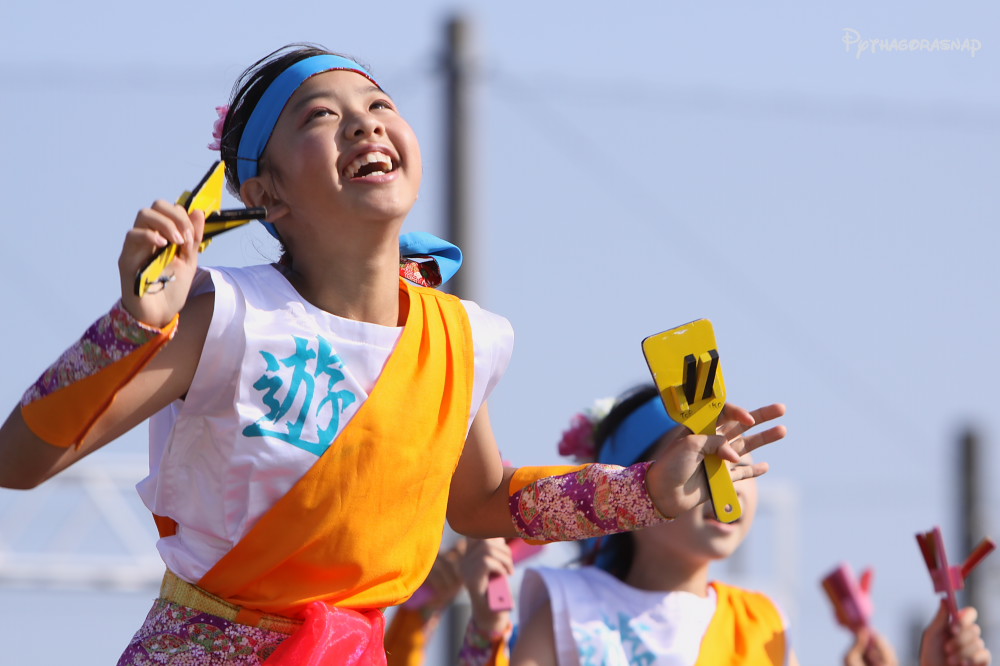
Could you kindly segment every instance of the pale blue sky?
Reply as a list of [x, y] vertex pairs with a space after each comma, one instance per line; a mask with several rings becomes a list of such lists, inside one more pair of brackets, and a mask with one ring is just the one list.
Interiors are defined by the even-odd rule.
[[[437, 73], [445, 16], [462, 6], [476, 25], [483, 76], [476, 93], [478, 248], [465, 267], [477, 278], [476, 300], [511, 319], [517, 335], [514, 359], [490, 406], [504, 454], [518, 464], [556, 463], [555, 441], [573, 413], [648, 377], [638, 344], [646, 336], [702, 316], [715, 323], [730, 399], [748, 407], [778, 400], [788, 403], [789, 438], [759, 456], [773, 464], [763, 483], [798, 497], [790, 529], [795, 547], [794, 586], [785, 600], [801, 660], [808, 666], [837, 663], [847, 643], [819, 589], [818, 578], [841, 560], [875, 567], [876, 624], [906, 653], [905, 628], [936, 604], [912, 535], [940, 523], [949, 537], [957, 534], [953, 454], [957, 427], [975, 424], [995, 452], [994, 379], [1000, 369], [994, 249], [998, 243], [1000, 9], [990, 2], [715, 2], [438, 3], [178, 2], [153, 7], [141, 3], [7, 3], [0, 7], [1, 189], [9, 231], [0, 251], [7, 321], [0, 331], [0, 346], [8, 351], [0, 400], [11, 407], [43, 368], [117, 297], [117, 250], [138, 208], [191, 186], [215, 156], [206, 149], [215, 112], [243, 67], [287, 41], [315, 41], [366, 60], [416, 128], [425, 154], [424, 190], [407, 228], [442, 232], [441, 80]], [[84, 635], [66, 641], [82, 666], [91, 641], [105, 650], [92, 664], [108, 664], [141, 621], [146, 604], [140, 596], [132, 613], [107, 611], [107, 640]], [[274, 257], [268, 238], [257, 229], [234, 232], [216, 242], [203, 257], [206, 264], [256, 263]], [[845, 27], [868, 39], [977, 39], [979, 51], [863, 52], [844, 45]], [[6, 649], [38, 621], [22, 611], [48, 598], [0, 589], [0, 643]], [[773, 556], [764, 528], [751, 538], [750, 576], [766, 582]], [[10, 661], [32, 666], [56, 662], [28, 645]], [[141, 428], [113, 446], [132, 452], [143, 448]], [[58, 604], [44, 611], [56, 623], [65, 618]], [[992, 480], [1000, 469], [991, 459], [981, 472]], [[100, 597], [102, 613], [119, 597]]]

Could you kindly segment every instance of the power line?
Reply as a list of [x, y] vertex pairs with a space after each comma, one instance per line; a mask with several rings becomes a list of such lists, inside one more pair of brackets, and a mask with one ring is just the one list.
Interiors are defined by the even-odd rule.
[[[763, 312], [785, 332], [788, 348], [798, 348], [803, 352], [795, 356], [821, 359], [828, 365], [823, 373], [814, 366], [807, 366], [816, 380], [825, 385], [836, 398], [843, 401], [848, 412], [866, 420], [871, 428], [885, 433], [889, 441], [895, 438], [919, 439], [927, 433], [920, 433], [905, 408], [885, 402], [880, 405], [880, 418], [865, 410], [859, 413], [849, 396], [856, 395], [838, 389], [844, 386], [854, 387], [856, 394], [878, 395], [882, 394], [869, 378], [852, 372], [848, 360], [839, 357], [836, 350], [798, 324], [798, 318], [780, 303], [767, 298], [768, 290], [754, 283], [751, 273], [734, 274], [728, 262], [716, 262], [712, 271], [705, 272], [700, 265], [690, 265], [692, 274], [705, 275], [706, 280], [713, 280], [721, 286], [741, 284], [742, 293], [755, 293], [753, 314]], [[547, 85], [543, 95], [538, 88], [521, 81], [503, 78], [493, 89], [504, 94], [507, 102], [521, 108], [530, 106], [532, 121], [545, 128], [541, 135], [563, 153], [577, 157], [562, 162], [582, 168], [595, 164], [614, 164], [617, 158], [589, 134], [575, 129], [572, 119], [564, 108], [579, 108], [556, 105]], [[628, 176], [613, 169], [604, 176], [608, 178], [621, 178], [631, 195], [623, 203], [637, 209], [631, 220], [647, 220], [649, 210], [665, 211], [669, 206], [635, 179], [623, 180]], [[697, 225], [674, 214], [673, 219], [684, 226], [685, 244], [711, 248], [717, 241], [705, 236]], [[675, 258], [680, 262], [686, 261], [683, 253], [678, 253]], [[720, 288], [717, 293], [726, 294], [731, 292]], [[745, 307], [745, 302], [741, 301], [735, 305]]]
[[[669, 84], [623, 80], [621, 76], [583, 79], [556, 73], [541, 74], [535, 80], [514, 75], [497, 66], [483, 67], [480, 80], [484, 85], [532, 92], [534, 96], [571, 99], [583, 103], [650, 105], [665, 111], [681, 113], [719, 113], [731, 115], [804, 119], [829, 122], [897, 127], [904, 126], [927, 127], [971, 133], [997, 133], [1000, 129], [1000, 108], [995, 103], [905, 99], [858, 95], [819, 94], [793, 90], [767, 90]], [[230, 70], [232, 65], [166, 67], [162, 64], [116, 64], [110, 65], [35, 63], [27, 66], [15, 63], [0, 63], [0, 81], [9, 92], [51, 91], [55, 88], [117, 93], [140, 90], [157, 90], [166, 87], [219, 90], [220, 81], [227, 81], [218, 73]], [[430, 53], [411, 61], [409, 68], [380, 70], [378, 77], [395, 94], [408, 94], [414, 87], [442, 74], [446, 70], [443, 55]]]
[[791, 90], [742, 90], [734, 88], [665, 84], [623, 80], [619, 77], [578, 79], [556, 75], [542, 75], [541, 82], [512, 75], [499, 68], [486, 69], [485, 82], [530, 93], [535, 97], [572, 99], [581, 103], [645, 105], [667, 112], [704, 114], [710, 112], [730, 115], [802, 119], [816, 121], [898, 127], [903, 126], [930, 127], [972, 133], [997, 133], [1000, 129], [1000, 107], [986, 102], [976, 103], [929, 100], [897, 99], [860, 95], [817, 94]]

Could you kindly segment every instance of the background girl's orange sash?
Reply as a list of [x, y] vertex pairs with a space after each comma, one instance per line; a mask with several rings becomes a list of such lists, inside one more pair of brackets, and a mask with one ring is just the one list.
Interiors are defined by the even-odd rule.
[[470, 324], [463, 304], [453, 296], [403, 283], [401, 298], [410, 297], [405, 328], [372, 393], [336, 440], [299, 482], [197, 583], [200, 587], [244, 608], [293, 617], [300, 616], [308, 603], [318, 601], [344, 608], [379, 608], [402, 603], [423, 582], [437, 554], [444, 527], [449, 486], [466, 438], [471, 407], [474, 359]]
[[702, 643], [697, 666], [716, 666], [721, 663], [736, 666], [783, 666], [786, 662], [786, 639], [783, 619], [771, 600], [762, 594], [733, 587], [717, 582], [713, 582], [717, 597], [717, 608]]

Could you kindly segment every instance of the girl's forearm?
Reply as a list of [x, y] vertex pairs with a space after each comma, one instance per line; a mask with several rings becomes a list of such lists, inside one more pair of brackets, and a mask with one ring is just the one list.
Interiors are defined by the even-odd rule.
[[509, 505], [517, 536], [536, 541], [576, 540], [642, 528], [670, 520], [658, 512], [646, 488], [645, 478], [650, 463], [644, 462], [627, 467], [599, 464], [584, 465], [577, 467], [520, 468], [511, 479]]
[[79, 340], [68, 348], [38, 379], [24, 394], [21, 401], [21, 412], [25, 423], [41, 440], [58, 447], [78, 446], [97, 420], [109, 407], [117, 392], [135, 376], [170, 340], [176, 331], [178, 316], [161, 329], [138, 322], [118, 301], [109, 311], [90, 326]]
[[508, 663], [507, 659], [508, 643], [512, 628], [508, 619], [502, 629], [485, 629], [481, 627], [474, 617], [469, 620], [460, 650], [458, 660], [459, 666], [494, 666], [499, 663]]
[[148, 326], [134, 319], [118, 302], [111, 310], [96, 321], [25, 391], [20, 402], [0, 429], [0, 486], [25, 490], [36, 486], [86, 453], [80, 450], [80, 445], [112, 404], [117, 394], [172, 338], [176, 329], [177, 317], [163, 329]]
[[22, 416], [20, 406], [16, 406], [0, 429], [0, 487], [21, 490], [34, 488], [47, 479], [64, 466], [63, 459], [76, 453], [71, 449], [65, 449], [48, 444], [36, 436], [26, 424]]

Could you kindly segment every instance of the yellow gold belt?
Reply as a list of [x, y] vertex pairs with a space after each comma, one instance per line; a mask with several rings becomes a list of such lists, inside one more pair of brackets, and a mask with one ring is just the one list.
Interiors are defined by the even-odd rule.
[[167, 569], [161, 584], [160, 597], [171, 602], [207, 613], [235, 623], [291, 635], [302, 625], [302, 621], [282, 616], [267, 614], [233, 604], [177, 577], [177, 576]]

